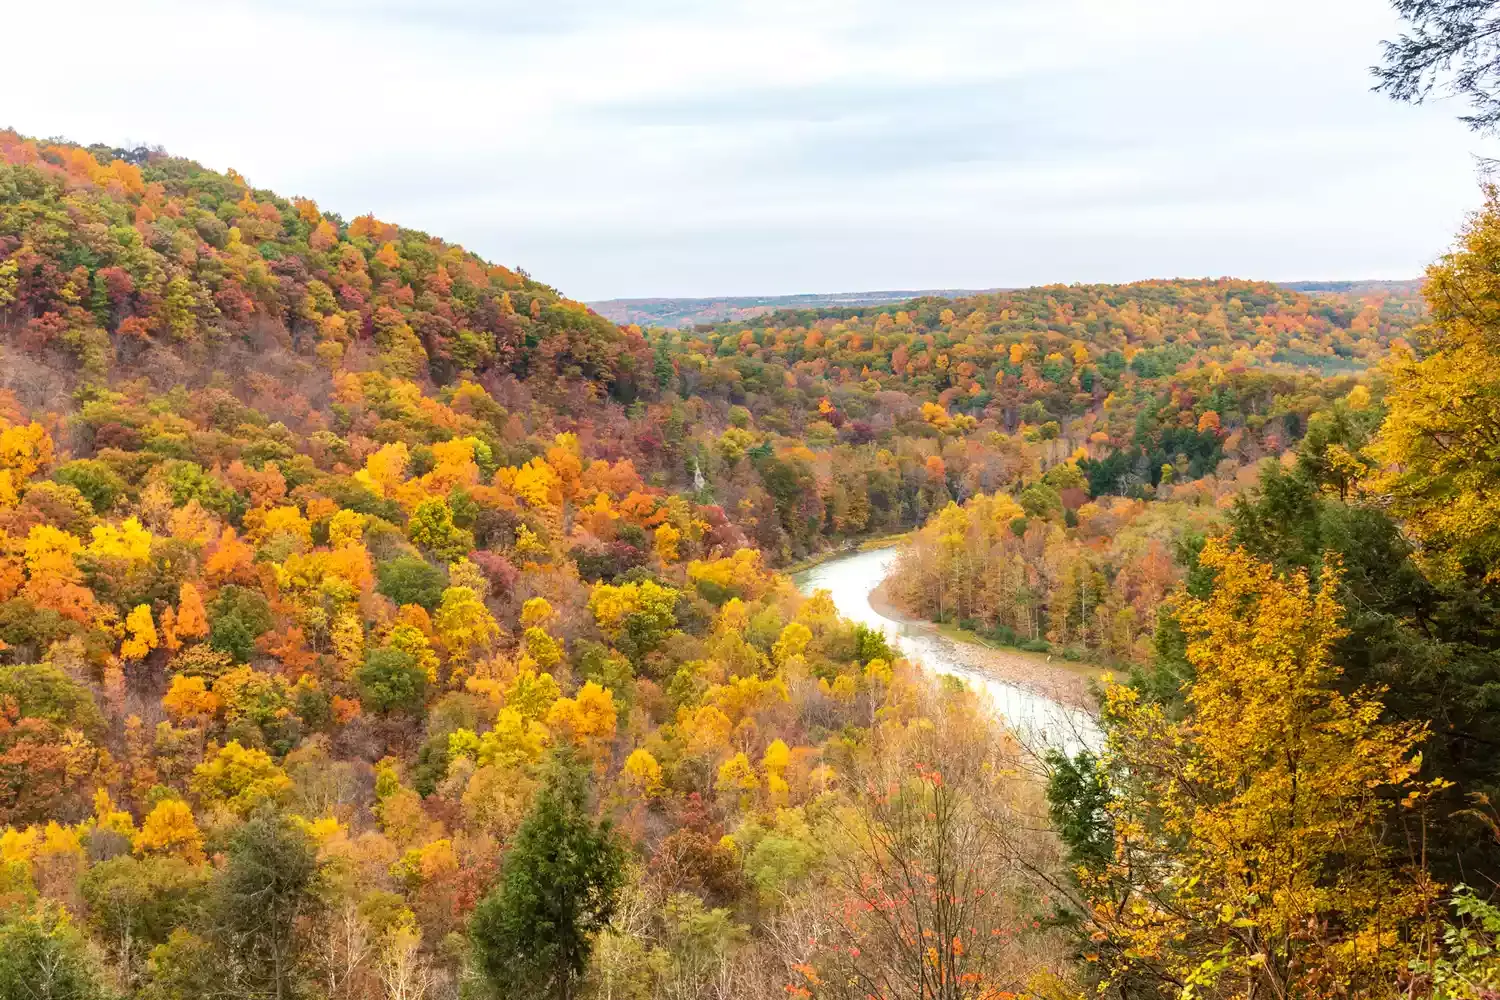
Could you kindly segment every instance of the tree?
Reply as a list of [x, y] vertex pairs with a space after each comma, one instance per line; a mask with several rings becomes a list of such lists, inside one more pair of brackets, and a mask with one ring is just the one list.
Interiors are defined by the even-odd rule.
[[0, 1000], [103, 1000], [109, 995], [98, 973], [89, 960], [84, 939], [62, 908], [48, 903], [36, 909], [20, 912], [11, 911], [0, 917]]
[[287, 1000], [297, 995], [308, 943], [298, 923], [318, 909], [322, 874], [315, 847], [304, 833], [283, 814], [262, 809], [241, 827], [230, 842], [227, 862], [217, 885], [214, 914], [223, 945], [235, 956], [242, 995]]
[[1375, 88], [1400, 101], [1421, 104], [1436, 90], [1468, 99], [1474, 112], [1459, 119], [1478, 131], [1492, 131], [1500, 121], [1500, 3], [1495, 0], [1393, 0], [1393, 7], [1411, 29], [1393, 41], [1382, 42], [1384, 62], [1373, 70], [1378, 82]]
[[125, 626], [129, 633], [121, 647], [121, 658], [128, 660], [138, 660], [144, 658], [159, 645], [159, 637], [148, 605], [139, 605], [130, 612], [126, 619]]
[[255, 651], [255, 640], [272, 628], [274, 620], [267, 601], [260, 592], [237, 586], [225, 586], [220, 591], [213, 604], [209, 645], [214, 649], [231, 655], [240, 663], [248, 663]]
[[[1328, 568], [1323, 588], [1312, 594], [1306, 573], [1286, 575], [1214, 539], [1202, 550], [1201, 563], [1218, 574], [1210, 597], [1185, 600], [1178, 614], [1195, 674], [1184, 721], [1171, 721], [1162, 705], [1144, 703], [1135, 690], [1114, 684], [1107, 689], [1107, 747], [1100, 769], [1111, 781], [1107, 795], [1087, 790], [1106, 815], [1070, 832], [1070, 846], [1081, 850], [1089, 932], [1109, 979], [1139, 979], [1168, 989], [1294, 996], [1313, 990], [1377, 991], [1398, 978], [1412, 954], [1412, 935], [1437, 892], [1424, 872], [1404, 865], [1382, 838], [1382, 827], [1393, 809], [1413, 806], [1430, 788], [1415, 780], [1424, 725], [1380, 722], [1382, 707], [1373, 691], [1339, 692], [1331, 650], [1343, 632]], [[1095, 853], [1101, 820], [1114, 835], [1111, 855], [1101, 871], [1087, 871]]]
[[434, 623], [443, 645], [451, 655], [461, 659], [467, 659], [488, 648], [500, 634], [500, 627], [484, 604], [472, 590], [466, 587], [450, 587], [443, 591], [441, 603], [434, 617]]
[[126, 483], [109, 465], [94, 459], [81, 459], [66, 463], [57, 469], [53, 477], [56, 481], [76, 488], [89, 502], [96, 514], [103, 514], [110, 510], [116, 502], [129, 489]]
[[1389, 413], [1371, 450], [1386, 468], [1371, 488], [1390, 494], [1393, 510], [1421, 545], [1423, 558], [1442, 576], [1466, 575], [1500, 585], [1500, 363], [1500, 215], [1500, 190], [1490, 188], [1485, 209], [1471, 219], [1458, 248], [1429, 269], [1425, 293], [1434, 323], [1425, 340], [1423, 357], [1397, 354], [1391, 367], [1392, 385], [1387, 401]]
[[622, 776], [630, 788], [636, 793], [648, 798], [654, 798], [662, 792], [662, 769], [653, 755], [644, 748], [637, 748], [631, 752], [625, 761], [622, 770]]
[[607, 820], [595, 822], [588, 809], [585, 773], [565, 751], [552, 758], [546, 781], [516, 835], [515, 843], [506, 859], [501, 884], [481, 901], [469, 926], [477, 968], [488, 984], [503, 995], [543, 996], [566, 1000], [576, 997], [592, 946], [592, 937], [608, 923], [624, 878], [624, 851]]
[[601, 630], [627, 655], [638, 660], [661, 644], [677, 626], [675, 608], [679, 592], [673, 588], [661, 586], [650, 579], [616, 586], [600, 583], [595, 585], [590, 595], [589, 606]]
[[447, 501], [441, 498], [430, 498], [421, 502], [411, 516], [408, 534], [413, 543], [429, 551], [446, 562], [455, 561], [474, 548], [474, 538], [472, 533], [455, 525], [452, 511]]
[[134, 849], [142, 855], [167, 855], [176, 856], [192, 864], [202, 863], [205, 859], [202, 838], [188, 804], [179, 799], [165, 799], [157, 804], [143, 821], [141, 830], [135, 838]]
[[545, 722], [548, 729], [573, 743], [575, 747], [591, 758], [599, 756], [616, 735], [617, 714], [612, 691], [588, 680], [573, 698], [557, 698], [547, 711]]
[[447, 578], [443, 570], [416, 556], [403, 556], [380, 564], [377, 569], [377, 591], [399, 605], [417, 604], [430, 612], [434, 611], [442, 599], [444, 589], [447, 585]]
[[855, 1000], [872, 997], [986, 1000], [1009, 990], [1020, 949], [1040, 950], [1045, 942], [1021, 937], [1029, 922], [1025, 901], [1034, 884], [1027, 870], [1046, 856], [1025, 839], [1031, 794], [1016, 771], [1016, 746], [997, 728], [989, 727], [971, 698], [948, 698], [924, 708], [921, 720], [872, 732], [874, 754], [852, 764], [850, 803], [827, 829], [766, 839], [745, 864], [756, 881], [771, 886], [823, 853], [829, 926], [817, 934], [807, 975], [817, 995]]
[[412, 653], [396, 648], [384, 647], [368, 651], [363, 664], [356, 673], [355, 678], [360, 690], [362, 702], [368, 710], [383, 713], [398, 711], [419, 712], [425, 697], [427, 677]]
[[127, 982], [132, 981], [149, 950], [166, 942], [172, 931], [200, 915], [210, 872], [177, 858], [152, 857], [140, 859], [125, 855], [93, 865], [82, 880], [81, 889], [91, 925], [104, 936], [109, 948], [124, 970]]
[[191, 785], [193, 792], [208, 806], [224, 805], [244, 816], [265, 802], [279, 800], [291, 790], [291, 780], [263, 750], [245, 748], [237, 741], [230, 741], [217, 754], [194, 769]]
[[[1477, 835], [1470, 797], [1500, 793], [1500, 759], [1482, 749], [1500, 739], [1500, 713], [1495, 712], [1497, 651], [1500, 647], [1493, 591], [1472, 580], [1452, 579], [1438, 584], [1425, 576], [1411, 540], [1380, 504], [1341, 502], [1316, 475], [1316, 464], [1299, 461], [1297, 469], [1285, 473], [1270, 465], [1255, 493], [1239, 498], [1230, 513], [1233, 543], [1284, 571], [1305, 570], [1313, 580], [1335, 588], [1347, 634], [1336, 641], [1332, 655], [1341, 672], [1336, 684], [1344, 691], [1379, 685], [1388, 718], [1427, 721], [1430, 729], [1422, 753], [1423, 775], [1447, 779], [1454, 785], [1433, 798], [1421, 823], [1429, 870], [1443, 882], [1500, 878], [1500, 842]], [[1192, 670], [1177, 650], [1160, 664], [1163, 679]], [[1327, 555], [1335, 556], [1341, 571], [1327, 583], [1322, 582]], [[1171, 621], [1157, 631], [1159, 641], [1181, 631]], [[1163, 694], [1180, 703], [1179, 676]], [[1392, 830], [1393, 838], [1417, 833], [1415, 821], [1411, 830]]]
[[184, 582], [179, 588], [179, 605], [175, 618], [174, 629], [177, 636], [184, 639], [196, 639], [206, 636], [209, 630], [206, 612], [200, 592], [192, 582]]

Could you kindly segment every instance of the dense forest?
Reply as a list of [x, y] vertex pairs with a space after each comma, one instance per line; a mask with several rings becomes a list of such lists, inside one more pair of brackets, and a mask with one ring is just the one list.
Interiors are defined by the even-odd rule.
[[[868, 997], [1472, 995], [1499, 986], [1494, 742], [1500, 739], [1495, 441], [1500, 209], [1492, 203], [1424, 285], [1303, 290], [1230, 279], [1038, 288], [886, 305], [791, 311], [674, 332], [616, 325], [526, 274], [370, 215], [348, 220], [156, 150], [89, 147], [0, 135], [0, 999]], [[881, 634], [841, 619], [827, 594], [799, 595], [783, 569], [855, 543], [909, 531], [891, 585], [908, 610], [1000, 641], [1117, 667], [1123, 680], [1100, 688], [1104, 742], [1074, 757], [1034, 753], [994, 719], [979, 694], [900, 659]]]

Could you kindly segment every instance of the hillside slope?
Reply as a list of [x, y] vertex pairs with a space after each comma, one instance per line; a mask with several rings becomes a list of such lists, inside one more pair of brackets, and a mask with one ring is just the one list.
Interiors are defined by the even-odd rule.
[[321, 211], [313, 201], [255, 189], [236, 172], [216, 173], [188, 160], [159, 153], [41, 143], [0, 131], [0, 323], [20, 330], [19, 343], [26, 351], [69, 357], [86, 377], [103, 378], [115, 365], [146, 370], [163, 362], [161, 347], [204, 358], [237, 341], [257, 349], [273, 344], [316, 358], [329, 367], [372, 367], [391, 375], [448, 383], [460, 371], [481, 377], [507, 373], [557, 383], [584, 382], [628, 399], [643, 342], [519, 271], [495, 265], [440, 239], [366, 216], [348, 222]]

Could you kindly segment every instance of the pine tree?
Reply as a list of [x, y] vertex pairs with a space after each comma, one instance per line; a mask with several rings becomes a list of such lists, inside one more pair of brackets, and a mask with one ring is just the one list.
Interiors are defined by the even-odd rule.
[[470, 928], [478, 970], [499, 995], [547, 997], [568, 1000], [576, 996], [592, 946], [591, 936], [608, 923], [624, 878], [624, 851], [607, 821], [595, 822], [589, 813], [584, 772], [565, 750], [552, 759], [547, 781], [518, 831], [514, 847], [505, 859], [503, 880], [475, 909]]

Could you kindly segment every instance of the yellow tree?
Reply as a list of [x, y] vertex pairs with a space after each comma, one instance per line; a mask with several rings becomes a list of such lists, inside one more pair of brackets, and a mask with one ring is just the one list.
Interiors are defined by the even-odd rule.
[[617, 715], [612, 692], [590, 680], [581, 687], [574, 698], [558, 698], [548, 710], [545, 721], [548, 729], [571, 742], [590, 758], [598, 759], [616, 735]]
[[760, 780], [746, 754], [742, 752], [737, 752], [720, 766], [717, 772], [715, 787], [721, 794], [738, 796], [736, 800], [741, 808], [747, 808], [752, 804], [754, 795], [760, 786]]
[[178, 674], [173, 676], [167, 693], [162, 697], [162, 707], [173, 719], [192, 722], [212, 719], [218, 712], [221, 706], [221, 700], [218, 695], [209, 690], [203, 677]]
[[0, 508], [15, 506], [28, 480], [52, 463], [54, 447], [51, 437], [43, 427], [36, 423], [12, 426], [0, 417]]
[[1427, 562], [1441, 571], [1470, 573], [1492, 583], [1500, 582], [1500, 190], [1490, 187], [1486, 207], [1469, 221], [1458, 248], [1429, 269], [1424, 291], [1433, 319], [1423, 338], [1423, 357], [1396, 350], [1388, 367], [1391, 381], [1386, 403], [1390, 410], [1371, 451], [1386, 467], [1371, 487], [1390, 496], [1393, 511], [1404, 519], [1404, 528], [1420, 542]]
[[637, 748], [627, 757], [622, 770], [622, 774], [628, 786], [639, 795], [649, 798], [657, 797], [662, 791], [662, 770], [659, 763], [651, 753], [644, 748]]
[[762, 760], [762, 770], [765, 775], [767, 791], [773, 805], [782, 806], [787, 804], [789, 793], [789, 787], [785, 779], [785, 773], [791, 761], [790, 749], [784, 741], [778, 738], [768, 745]]
[[1174, 721], [1131, 689], [1111, 684], [1107, 692], [1108, 743], [1102, 766], [1115, 785], [1107, 813], [1115, 838], [1113, 858], [1098, 871], [1081, 873], [1103, 962], [1112, 978], [1142, 977], [1179, 990], [1230, 996], [1297, 996], [1345, 991], [1354, 996], [1396, 981], [1409, 957], [1409, 935], [1436, 893], [1419, 869], [1405, 869], [1382, 840], [1384, 822], [1396, 803], [1415, 804], [1426, 789], [1414, 780], [1423, 726], [1383, 723], [1378, 692], [1339, 693], [1329, 651], [1343, 633], [1334, 566], [1314, 594], [1304, 573], [1279, 577], [1271, 567], [1216, 539], [1205, 545], [1200, 562], [1218, 575], [1210, 598], [1184, 600], [1179, 612], [1195, 674], [1185, 721]]
[[128, 614], [125, 623], [127, 635], [121, 647], [120, 656], [126, 660], [138, 660], [143, 659], [158, 646], [160, 640], [148, 605], [139, 605]]
[[292, 782], [285, 772], [262, 750], [245, 748], [237, 741], [232, 741], [195, 769], [189, 786], [204, 805], [211, 808], [222, 805], [243, 816], [248, 814], [261, 802], [280, 799], [292, 789]]
[[488, 648], [500, 633], [501, 628], [472, 589], [465, 587], [450, 587], [444, 590], [440, 605], [434, 617], [434, 624], [443, 645], [452, 657], [466, 659]]
[[682, 533], [668, 523], [658, 526], [654, 534], [654, 551], [663, 564], [670, 564], [676, 562], [680, 558], [678, 548]]
[[143, 822], [141, 830], [134, 838], [134, 849], [138, 854], [175, 856], [194, 864], [202, 863], [205, 858], [202, 837], [188, 804], [178, 799], [165, 799], [157, 804]]
[[476, 759], [481, 766], [496, 765], [504, 770], [532, 766], [540, 760], [548, 737], [545, 727], [533, 718], [529, 719], [514, 707], [507, 706], [501, 709], [491, 730], [476, 739]]

